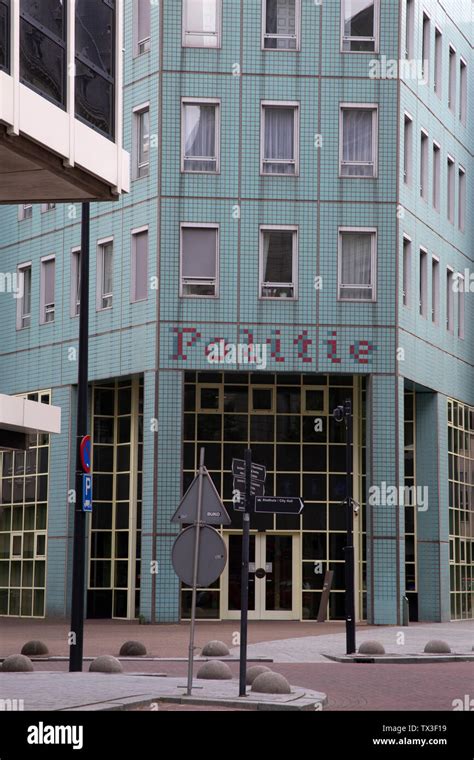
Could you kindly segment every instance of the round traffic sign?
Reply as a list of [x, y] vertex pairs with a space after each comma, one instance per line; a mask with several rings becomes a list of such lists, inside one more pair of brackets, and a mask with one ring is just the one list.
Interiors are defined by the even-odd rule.
[[89, 435], [83, 437], [80, 446], [80, 454], [82, 466], [85, 473], [89, 474], [91, 470], [91, 438]]
[[[219, 578], [225, 567], [227, 559], [227, 553], [225, 543], [217, 531], [208, 526], [201, 526], [199, 533], [199, 556], [197, 580], [197, 587], [208, 587]], [[196, 526], [190, 526], [182, 531], [175, 540], [172, 550], [172, 562], [174, 569], [180, 580], [192, 587], [193, 579], [194, 549], [196, 536]]]

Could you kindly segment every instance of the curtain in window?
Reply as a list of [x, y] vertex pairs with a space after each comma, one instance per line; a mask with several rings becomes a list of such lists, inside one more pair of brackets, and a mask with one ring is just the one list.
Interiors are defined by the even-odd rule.
[[295, 174], [294, 127], [295, 115], [294, 108], [274, 107], [265, 107], [264, 113], [265, 129], [264, 172], [272, 174]]
[[147, 173], [147, 169], [149, 161], [149, 146], [150, 126], [149, 110], [145, 110], [139, 116], [139, 162], [139, 176], [143, 176]]
[[217, 167], [216, 154], [216, 106], [185, 105], [185, 151], [184, 168], [188, 171], [216, 171]]
[[31, 312], [31, 268], [27, 268], [23, 270], [23, 288], [22, 311], [22, 315], [29, 315]]
[[[372, 288], [363, 286], [370, 286], [372, 279], [371, 273], [372, 255], [372, 235], [368, 233], [343, 233], [342, 237], [341, 256], [341, 298], [366, 300], [372, 298]], [[347, 286], [360, 286], [355, 289]]]
[[372, 176], [374, 171], [373, 164], [373, 111], [366, 109], [362, 110], [346, 109], [343, 113], [343, 162], [342, 173], [346, 176]]
[[113, 273], [112, 268], [113, 248], [111, 244], [104, 246], [103, 251], [103, 294], [111, 294], [113, 291]]
[[150, 37], [150, 0], [138, 0], [137, 7], [138, 18], [137, 25], [137, 32], [138, 42], [142, 42]]
[[134, 236], [135, 254], [135, 285], [134, 300], [143, 300], [147, 298], [148, 290], [148, 232], [143, 232]]
[[55, 277], [55, 262], [56, 261], [52, 260], [44, 263], [44, 302], [45, 306], [50, 305], [54, 305]]
[[217, 233], [216, 229], [200, 228], [184, 228], [182, 231], [182, 243], [183, 247], [182, 262], [182, 273], [184, 278], [194, 278], [211, 279], [216, 277], [216, 237]]
[[[295, 35], [296, 31], [296, 14], [295, 10], [296, 0], [267, 0], [266, 5], [266, 34], [273, 36], [265, 38], [265, 48], [276, 48], [287, 49], [296, 47], [296, 41], [288, 38]], [[282, 39], [277, 39], [272, 35], [282, 35]]]
[[217, 17], [218, 8], [217, 4], [220, 0], [185, 0], [185, 41], [187, 45], [199, 47], [216, 47], [218, 43], [217, 28], [218, 24]]

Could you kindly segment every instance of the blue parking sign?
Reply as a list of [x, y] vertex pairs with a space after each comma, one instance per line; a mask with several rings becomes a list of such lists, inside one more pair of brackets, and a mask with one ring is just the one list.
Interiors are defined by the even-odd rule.
[[92, 512], [92, 475], [83, 474], [83, 478], [82, 509], [85, 512]]

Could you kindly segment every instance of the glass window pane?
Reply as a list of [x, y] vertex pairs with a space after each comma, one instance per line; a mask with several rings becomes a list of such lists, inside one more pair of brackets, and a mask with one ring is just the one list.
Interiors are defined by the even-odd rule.
[[189, 171], [216, 171], [217, 167], [216, 134], [216, 115], [217, 107], [213, 105], [186, 104], [184, 108], [184, 138], [185, 142], [184, 149], [184, 170]]
[[184, 278], [215, 278], [216, 274], [216, 255], [217, 233], [217, 229], [197, 228], [182, 228], [182, 274]]
[[375, 46], [374, 37], [375, 33], [374, 0], [343, 0], [343, 18], [344, 28], [343, 51], [375, 51]]
[[65, 105], [65, 67], [66, 55], [64, 45], [55, 42], [23, 18], [20, 27], [20, 71], [21, 81], [37, 90], [43, 95], [59, 105]]

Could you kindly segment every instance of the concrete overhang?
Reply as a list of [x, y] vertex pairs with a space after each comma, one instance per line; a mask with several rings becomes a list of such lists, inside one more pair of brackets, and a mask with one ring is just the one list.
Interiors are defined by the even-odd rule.
[[0, 430], [9, 431], [16, 433], [31, 434], [43, 433], [48, 434], [59, 434], [61, 430], [61, 408], [47, 404], [31, 401], [27, 399], [0, 394]]

